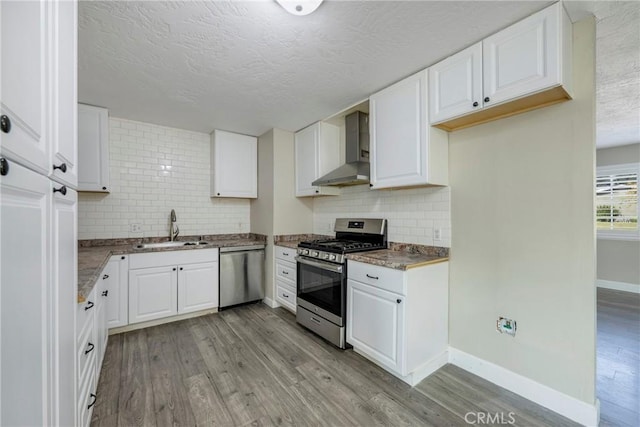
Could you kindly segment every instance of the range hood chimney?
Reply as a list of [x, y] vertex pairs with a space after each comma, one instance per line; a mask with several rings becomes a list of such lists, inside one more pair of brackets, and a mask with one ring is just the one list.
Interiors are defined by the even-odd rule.
[[340, 186], [364, 184], [369, 183], [370, 170], [369, 159], [369, 131], [368, 114], [358, 111], [345, 116], [345, 132], [346, 163], [338, 168], [314, 181], [311, 185], [318, 186], [326, 185], [333, 186]]

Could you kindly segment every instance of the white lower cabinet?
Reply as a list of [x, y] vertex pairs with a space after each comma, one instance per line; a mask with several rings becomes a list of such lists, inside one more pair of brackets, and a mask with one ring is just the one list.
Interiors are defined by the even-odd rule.
[[181, 251], [135, 254], [130, 255], [129, 262], [128, 323], [133, 324], [218, 307], [219, 272], [218, 265], [218, 248], [193, 251]]
[[296, 278], [297, 268], [295, 260], [296, 249], [286, 248], [288, 247], [275, 246], [274, 250], [275, 254], [274, 264], [275, 286], [275, 300], [283, 306], [291, 311], [296, 312], [296, 291], [297, 287]]
[[355, 351], [373, 361], [410, 385], [414, 385], [442, 366], [447, 362], [448, 322], [448, 261], [402, 271], [349, 260], [347, 272], [347, 342], [353, 346]]
[[76, 425], [83, 427], [89, 426], [92, 412], [97, 399], [97, 388], [101, 365], [106, 347], [107, 336], [106, 332], [105, 303], [101, 296], [103, 285], [104, 270], [94, 288], [85, 301], [77, 305], [76, 314], [77, 345], [76, 350], [76, 375], [77, 381], [76, 386], [78, 407]]
[[106, 307], [106, 319], [108, 328], [112, 328], [124, 326], [128, 325], [128, 280], [129, 264], [127, 255], [112, 256], [107, 266], [107, 274], [110, 276], [105, 288], [107, 300]]

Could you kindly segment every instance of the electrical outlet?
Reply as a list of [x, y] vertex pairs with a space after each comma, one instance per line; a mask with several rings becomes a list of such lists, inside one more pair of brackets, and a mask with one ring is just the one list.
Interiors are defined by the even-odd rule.
[[515, 336], [517, 327], [516, 326], [516, 321], [514, 320], [503, 317], [499, 317], [497, 321], [496, 326], [497, 331], [501, 333], [505, 333], [512, 336]]
[[441, 239], [441, 229], [437, 228], [436, 227], [433, 231], [433, 240], [436, 241], [440, 241]]
[[138, 223], [131, 223], [130, 226], [130, 232], [133, 233], [137, 233], [142, 232], [142, 225]]

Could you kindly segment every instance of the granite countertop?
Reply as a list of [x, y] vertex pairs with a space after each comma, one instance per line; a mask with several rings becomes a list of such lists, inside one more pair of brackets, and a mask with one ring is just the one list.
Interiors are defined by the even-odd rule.
[[294, 234], [290, 235], [277, 235], [273, 237], [274, 245], [295, 249], [296, 249], [299, 243], [303, 241], [317, 240], [322, 239], [328, 239], [333, 238], [333, 236], [312, 234]]
[[447, 261], [449, 260], [449, 248], [399, 243], [391, 242], [388, 249], [357, 253], [349, 254], [346, 256], [348, 260], [356, 261], [400, 270], [404, 270]]
[[206, 245], [183, 246], [163, 248], [137, 249], [136, 245], [144, 243], [166, 242], [167, 238], [124, 239], [106, 239], [84, 240], [79, 241], [78, 256], [78, 303], [84, 303], [94, 287], [101, 273], [111, 257], [115, 255], [123, 255], [154, 252], [161, 252], [181, 250], [198, 250], [210, 248], [233, 247], [266, 244], [266, 236], [250, 233], [245, 234], [208, 235], [200, 236], [189, 236], [181, 237], [178, 241], [187, 241], [202, 240], [210, 243]]

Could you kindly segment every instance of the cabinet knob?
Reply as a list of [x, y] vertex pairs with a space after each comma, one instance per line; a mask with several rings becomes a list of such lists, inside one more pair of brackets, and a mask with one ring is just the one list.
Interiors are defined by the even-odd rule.
[[53, 193], [60, 192], [62, 195], [66, 195], [67, 193], [67, 189], [64, 185], [57, 189], [54, 186], [53, 191]]
[[106, 290], [102, 292], [102, 296], [107, 297], [108, 295], [108, 290]]
[[127, 258], [125, 256], [121, 256], [121, 260], [125, 260]]
[[102, 279], [105, 280], [109, 278], [109, 275], [108, 274], [104, 274]]
[[369, 187], [373, 187], [373, 183], [372, 185], [370, 182]]
[[478, 107], [479, 103], [476, 101], [477, 102], [473, 102], [472, 106], [474, 107]]
[[94, 350], [95, 346], [93, 343], [89, 342], [88, 345], [87, 350], [85, 350], [84, 355], [88, 354], [92, 351]]
[[63, 163], [59, 165], [53, 165], [53, 169], [54, 171], [57, 169], [61, 170], [61, 172], [66, 173], [67, 171], [67, 167], [66, 163]]
[[397, 299], [396, 301], [399, 305], [402, 301], [401, 299]]
[[217, 196], [220, 196], [220, 193], [217, 193]]
[[11, 122], [10, 118], [6, 115], [2, 115], [1, 117], [0, 115], [0, 126], [1, 130], [5, 133], [9, 133], [11, 130]]
[[176, 268], [171, 269], [174, 271], [175, 271], [178, 269]]
[[318, 194], [319, 192], [319, 190], [315, 190], [315, 193]]
[[90, 309], [94, 306], [94, 303], [92, 301], [88, 301], [87, 304], [84, 309], [86, 311]]
[[104, 187], [103, 185], [102, 190], [107, 190], [107, 187]]
[[183, 271], [183, 267], [180, 267], [179, 270], [182, 271]]
[[90, 396], [92, 399], [91, 403], [87, 406], [87, 409], [89, 409], [93, 406], [95, 405], [97, 399], [97, 395], [92, 393], [91, 392]]
[[490, 98], [489, 97], [485, 97], [484, 100], [484, 102], [489, 102], [490, 100]]
[[6, 176], [9, 172], [9, 164], [8, 160], [3, 157], [1, 158], [0, 159], [0, 175], [2, 176]]

